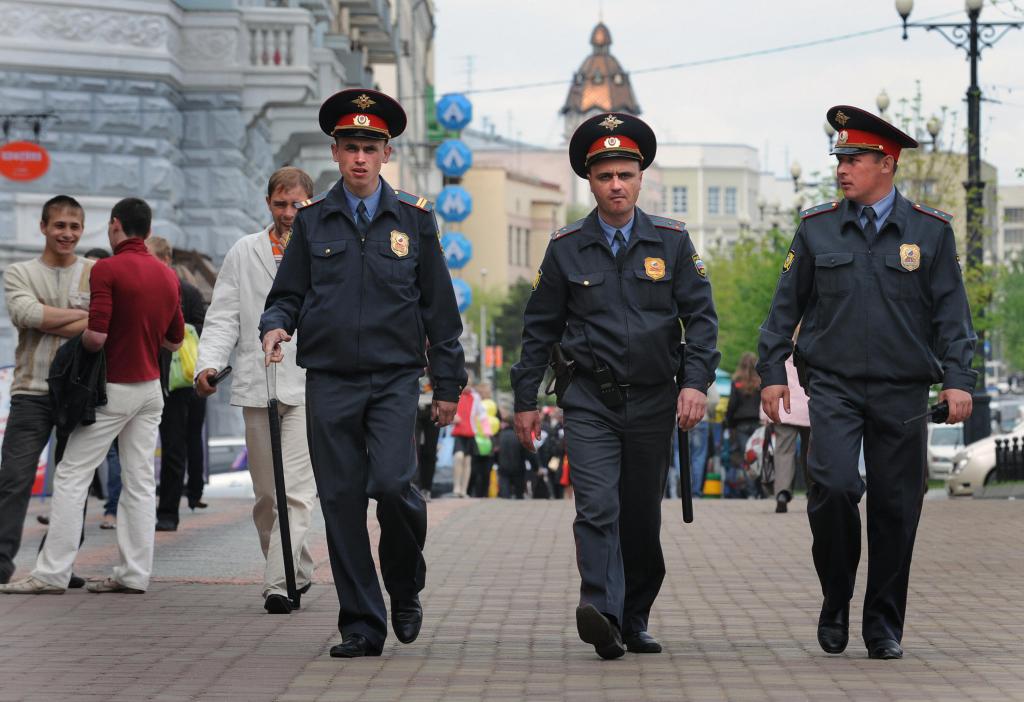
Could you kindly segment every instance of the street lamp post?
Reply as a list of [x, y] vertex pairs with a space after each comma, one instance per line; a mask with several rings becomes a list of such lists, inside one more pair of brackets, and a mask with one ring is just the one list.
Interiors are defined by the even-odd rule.
[[[908, 38], [907, 29], [911, 27], [923, 28], [927, 31], [937, 31], [956, 48], [963, 49], [970, 64], [970, 84], [966, 93], [968, 108], [967, 180], [964, 184], [966, 192], [967, 220], [966, 262], [969, 271], [981, 265], [984, 261], [982, 216], [984, 204], [984, 185], [981, 176], [980, 141], [980, 104], [982, 95], [977, 78], [977, 65], [982, 49], [991, 48], [1011, 29], [1024, 29], [1024, 22], [978, 22], [985, 0], [965, 0], [968, 22], [940, 23], [911, 23], [907, 21], [913, 8], [913, 0], [895, 0], [895, 8], [902, 19], [904, 41]], [[969, 421], [965, 423], [965, 441], [970, 442], [990, 434], [988, 398], [984, 391], [985, 381], [984, 363], [980, 375], [981, 388], [974, 393], [975, 411]], [[979, 333], [979, 343], [984, 347], [983, 334]], [[933, 139], [939, 131], [937, 127]]]

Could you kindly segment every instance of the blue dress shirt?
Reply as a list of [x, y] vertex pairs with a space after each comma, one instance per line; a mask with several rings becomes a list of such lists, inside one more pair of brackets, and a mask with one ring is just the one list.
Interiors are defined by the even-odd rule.
[[621, 231], [623, 235], [624, 241], [628, 244], [635, 219], [635, 210], [627, 223], [620, 227], [616, 227], [609, 224], [604, 221], [598, 213], [598, 220], [600, 225], [614, 254], [616, 254], [618, 249], [618, 245], [614, 240], [615, 231]]
[[355, 195], [342, 183], [344, 195], [350, 208], [351, 214], [356, 217], [358, 205], [361, 200], [364, 204], [367, 212], [368, 219], [372, 222], [379, 204], [381, 195], [381, 188], [380, 179], [378, 179], [377, 187], [373, 193], [365, 198], [360, 198]]
[[874, 209], [876, 217], [876, 228], [880, 233], [887, 218], [891, 212], [894, 204], [896, 191], [894, 187], [887, 195], [877, 202], [872, 205], [861, 205], [858, 214], [858, 220], [862, 229], [867, 225], [867, 218], [864, 213], [864, 209], [868, 206], [870, 206]]

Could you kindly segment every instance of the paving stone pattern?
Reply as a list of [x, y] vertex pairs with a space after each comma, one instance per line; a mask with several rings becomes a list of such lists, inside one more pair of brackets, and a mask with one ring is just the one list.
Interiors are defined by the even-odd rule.
[[[315, 583], [298, 613], [286, 617], [265, 615], [260, 604], [260, 554], [246, 499], [218, 499], [203, 513], [184, 513], [179, 532], [157, 534], [155, 579], [147, 595], [96, 595], [74, 590], [60, 596], [0, 596], [0, 701], [121, 700], [401, 700], [405, 702], [493, 700], [685, 700], [741, 702], [747, 700], [1024, 700], [1024, 561], [1021, 544], [1024, 507], [1020, 502], [928, 500], [919, 533], [902, 661], [869, 661], [858, 635], [864, 563], [854, 608], [851, 644], [845, 655], [827, 656], [814, 641], [820, 594], [810, 560], [810, 535], [801, 500], [788, 515], [774, 515], [771, 501], [698, 502], [694, 525], [682, 525], [677, 502], [665, 502], [663, 537], [669, 572], [652, 617], [651, 630], [664, 644], [666, 653], [600, 661], [576, 636], [573, 614], [578, 586], [571, 533], [572, 503], [547, 501], [435, 500], [430, 505], [425, 623], [419, 640], [408, 647], [389, 637], [383, 657], [343, 661], [329, 658], [328, 650], [337, 640], [337, 609], [320, 516], [314, 526]], [[92, 505], [86, 542], [75, 570], [87, 578], [104, 576], [115, 558], [114, 533], [98, 530], [98, 510]], [[43, 529], [34, 519], [46, 506], [33, 501], [18, 573], [29, 570]]]

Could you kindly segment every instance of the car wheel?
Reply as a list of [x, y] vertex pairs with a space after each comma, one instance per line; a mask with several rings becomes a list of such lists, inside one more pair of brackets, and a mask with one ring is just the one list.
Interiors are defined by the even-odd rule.
[[995, 481], [996, 470], [992, 469], [986, 476], [984, 480], [983, 485], [987, 486], [991, 482]]

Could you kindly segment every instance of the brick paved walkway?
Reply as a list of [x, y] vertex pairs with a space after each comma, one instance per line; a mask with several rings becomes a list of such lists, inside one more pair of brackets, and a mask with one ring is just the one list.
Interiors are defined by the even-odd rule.
[[[260, 555], [246, 500], [219, 499], [204, 513], [184, 513], [180, 532], [157, 535], [155, 577], [151, 591], [144, 596], [96, 595], [74, 590], [60, 596], [0, 596], [0, 700], [399, 700], [722, 700], [1024, 700], [1024, 560], [1021, 549], [1024, 508], [1020, 501], [926, 501], [912, 576], [904, 661], [869, 661], [856, 634], [846, 654], [830, 658], [814, 642], [819, 592], [810, 562], [808, 526], [799, 501], [794, 514], [774, 515], [771, 502], [701, 502], [693, 525], [682, 526], [676, 502], [666, 503], [663, 537], [669, 573], [652, 617], [651, 630], [665, 645], [666, 653], [602, 662], [576, 636], [573, 617], [577, 586], [570, 527], [573, 509], [566, 502], [432, 501], [424, 629], [418, 641], [406, 647], [389, 638], [383, 657], [339, 662], [326, 654], [339, 639], [335, 626], [337, 608], [319, 518], [316, 524], [317, 583], [303, 602], [303, 610], [289, 617], [264, 615], [259, 597]], [[114, 553], [114, 533], [99, 531], [93, 506], [86, 544], [75, 570], [86, 577], [105, 575]], [[33, 518], [45, 507], [34, 501], [18, 573], [29, 567], [42, 531]], [[859, 598], [851, 616], [859, 623]]]

